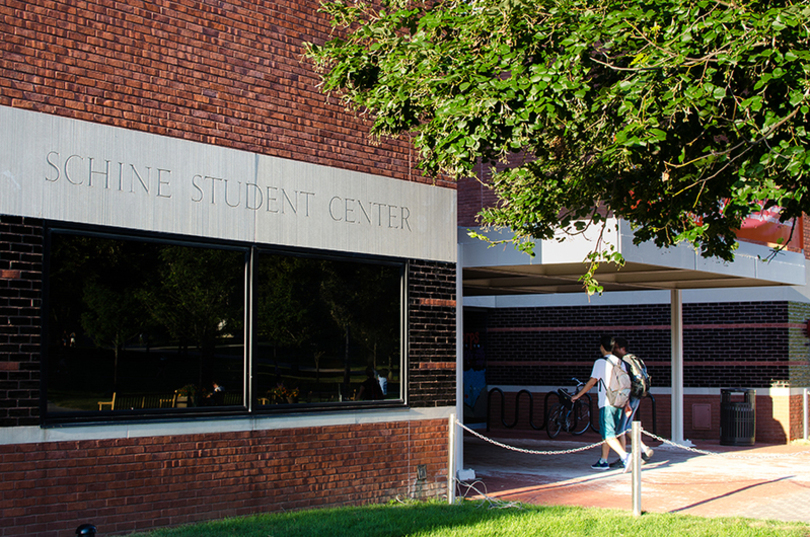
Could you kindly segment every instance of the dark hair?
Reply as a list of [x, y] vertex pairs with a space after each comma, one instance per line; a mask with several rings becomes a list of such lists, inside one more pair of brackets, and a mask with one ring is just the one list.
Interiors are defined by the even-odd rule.
[[603, 335], [600, 340], [600, 345], [606, 350], [610, 352], [612, 351], [614, 343], [614, 337], [607, 335]]
[[614, 348], [627, 348], [627, 344], [628, 344], [626, 339], [622, 337], [618, 337], [614, 338]]

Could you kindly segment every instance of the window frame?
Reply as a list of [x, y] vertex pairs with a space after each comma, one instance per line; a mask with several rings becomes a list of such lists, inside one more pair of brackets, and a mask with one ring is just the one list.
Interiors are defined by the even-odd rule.
[[[201, 238], [136, 230], [103, 227], [46, 220], [44, 224], [44, 244], [40, 358], [40, 422], [43, 427], [55, 427], [73, 424], [87, 425], [92, 423], [139, 422], [153, 423], [194, 419], [235, 417], [239, 418], [296, 414], [312, 414], [408, 407], [408, 284], [409, 262], [404, 259], [345, 252], [320, 250], [296, 247]], [[52, 253], [52, 239], [54, 235], [69, 235], [121, 241], [132, 241], [197, 248], [244, 252], [243, 351], [242, 390], [243, 404], [230, 406], [120, 410], [48, 412], [48, 391], [50, 371], [50, 337]], [[259, 256], [268, 254], [313, 259], [399, 267], [399, 398], [374, 401], [350, 401], [291, 404], [256, 406], [256, 381], [254, 377], [257, 313], [255, 306], [257, 298], [256, 263]]]

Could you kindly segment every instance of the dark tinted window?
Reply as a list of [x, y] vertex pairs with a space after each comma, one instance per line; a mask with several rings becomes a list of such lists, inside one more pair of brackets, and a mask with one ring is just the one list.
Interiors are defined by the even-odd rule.
[[[254, 411], [281, 411], [293, 404], [298, 409], [365, 400], [401, 399], [400, 387], [403, 265], [265, 252], [102, 236], [55, 230], [50, 235], [46, 382], [47, 416], [130, 415], [217, 411], [247, 411], [245, 394], [252, 398]], [[250, 255], [254, 255], [252, 280], [247, 268]], [[253, 319], [245, 314], [250, 298], [253, 304]]]

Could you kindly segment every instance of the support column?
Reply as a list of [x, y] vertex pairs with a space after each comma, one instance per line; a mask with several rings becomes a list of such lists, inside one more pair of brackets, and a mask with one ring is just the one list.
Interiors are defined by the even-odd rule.
[[671, 380], [672, 384], [671, 391], [671, 441], [680, 444], [685, 444], [684, 440], [683, 383], [683, 319], [681, 291], [676, 289], [671, 291]]
[[[456, 283], [456, 416], [459, 422], [463, 423], [464, 409], [464, 386], [463, 382], [464, 368], [463, 356], [464, 352], [463, 293], [463, 248], [459, 241], [457, 248]], [[464, 449], [463, 434], [457, 434], [455, 444], [455, 470], [464, 469], [463, 447]], [[454, 433], [461, 433], [457, 427]], [[456, 476], [447, 476], [451, 479]]]

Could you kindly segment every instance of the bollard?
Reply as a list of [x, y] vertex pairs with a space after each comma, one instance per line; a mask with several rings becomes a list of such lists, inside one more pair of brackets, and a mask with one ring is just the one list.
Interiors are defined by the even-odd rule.
[[75, 533], [79, 536], [89, 536], [91, 537], [96, 535], [96, 527], [92, 524], [83, 524], [77, 528]]
[[454, 504], [456, 499], [455, 490], [456, 492], [456, 462], [455, 458], [456, 442], [459, 441], [456, 437], [457, 430], [456, 425], [456, 416], [453, 412], [449, 417], [448, 442], [448, 463], [447, 486], [447, 498], [450, 505]]
[[641, 421], [633, 421], [631, 433], [632, 441], [632, 511], [634, 516], [641, 516], [642, 512], [641, 501], [641, 444]]

